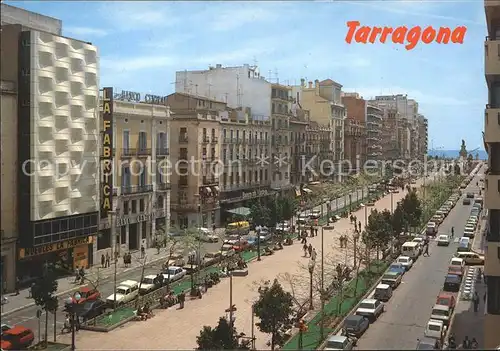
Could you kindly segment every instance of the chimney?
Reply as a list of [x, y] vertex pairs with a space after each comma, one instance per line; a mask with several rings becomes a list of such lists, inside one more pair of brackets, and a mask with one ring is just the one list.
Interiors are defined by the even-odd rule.
[[300, 82], [301, 80], [301, 87], [305, 87], [305, 79], [303, 78], [301, 78]]
[[315, 83], [315, 87], [318, 88], [319, 86], [319, 80], [317, 79], [313, 82]]
[[313, 86], [312, 85], [312, 81], [309, 81], [308, 83], [308, 87], [310, 90]]

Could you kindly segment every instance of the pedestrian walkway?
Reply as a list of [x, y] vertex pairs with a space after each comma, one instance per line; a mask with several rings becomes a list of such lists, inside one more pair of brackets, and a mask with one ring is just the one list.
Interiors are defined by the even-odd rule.
[[[1, 316], [3, 317], [20, 310], [35, 305], [34, 301], [29, 297], [29, 288], [19, 290], [19, 295], [13, 294], [8, 294], [4, 295], [7, 299], [6, 303], [2, 305], [2, 311]], [[91, 282], [96, 282], [99, 280], [105, 280], [114, 275], [115, 266], [112, 264], [106, 268], [101, 268], [100, 261], [99, 264], [92, 267], [86, 271], [86, 278]], [[56, 295], [59, 296], [70, 293], [76, 290], [81, 286], [75, 282], [75, 276], [71, 276], [58, 279], [58, 287]], [[116, 268], [117, 274], [119, 274], [137, 269], [143, 266], [140, 259], [140, 251], [132, 253], [132, 261], [128, 268], [123, 264], [123, 260], [119, 259]], [[146, 256], [147, 264], [153, 264], [157, 262], [163, 262], [167, 257], [169, 253], [165, 250], [161, 250], [159, 255], [156, 248], [146, 249]]]
[[[294, 295], [300, 300], [307, 298], [309, 291], [309, 274], [307, 270], [309, 259], [304, 257], [302, 246], [297, 240], [294, 244], [269, 256], [264, 256], [261, 261], [254, 261], [249, 266], [249, 273], [247, 277], [234, 277], [231, 285], [228, 278], [223, 279], [220, 283], [209, 290], [203, 298], [187, 301], [184, 309], [180, 310], [175, 308], [155, 311], [155, 317], [145, 322], [130, 323], [110, 333], [94, 333], [87, 331], [80, 331], [75, 339], [77, 347], [83, 349], [133, 349], [144, 348], [145, 344], [150, 349], [164, 349], [166, 344], [171, 349], [191, 349], [196, 348], [196, 338], [203, 326], [215, 326], [219, 316], [223, 316], [231, 301], [237, 307], [235, 325], [238, 331], [250, 336], [254, 329], [257, 349], [268, 349], [267, 343], [271, 337], [253, 328], [252, 307], [258, 296], [257, 288], [265, 282], [278, 278], [286, 290], [290, 290], [290, 286], [286, 284], [286, 276], [292, 276], [295, 287]], [[339, 258], [342, 262], [352, 248], [339, 249], [339, 237], [345, 234], [352, 235], [353, 227], [348, 218], [342, 218], [335, 225], [335, 230], [324, 230], [324, 241], [325, 255]], [[378, 201], [373, 208], [379, 210], [390, 209], [392, 196], [388, 195]], [[308, 238], [308, 242], [321, 254], [321, 235]], [[406, 192], [394, 194], [394, 201], [399, 201], [405, 196]], [[359, 218], [363, 218], [364, 208], [352, 213]], [[65, 334], [59, 339], [67, 342], [70, 338]], [[313, 301], [317, 307], [319, 301]], [[333, 264], [330, 269], [335, 269]], [[329, 268], [325, 265], [325, 271]], [[147, 327], [148, 333], [144, 332]]]

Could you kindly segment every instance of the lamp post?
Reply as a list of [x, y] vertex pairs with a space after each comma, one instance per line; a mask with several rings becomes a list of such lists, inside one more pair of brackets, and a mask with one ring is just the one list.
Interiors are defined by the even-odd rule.
[[77, 322], [76, 310], [75, 308], [78, 304], [79, 299], [80, 300], [81, 296], [78, 292], [72, 297], [68, 297], [65, 302], [66, 310], [70, 314], [71, 332], [71, 349], [72, 351], [76, 350], [75, 342], [76, 336], [76, 325], [78, 321]]
[[353, 256], [354, 266], [355, 270], [357, 266], [357, 243], [359, 239], [360, 235], [358, 231], [356, 230], [353, 235]]
[[114, 252], [112, 256], [114, 260], [113, 284], [113, 292], [114, 290], [113, 299], [113, 310], [115, 310], [117, 305], [116, 301], [117, 277], [117, 263], [120, 249], [121, 245], [121, 232], [118, 236], [118, 243], [116, 243], [116, 213], [120, 210], [116, 207], [116, 211], [109, 211], [108, 213], [110, 228], [110, 232], [111, 238], [115, 240], [115, 245]]
[[313, 304], [313, 276], [315, 265], [315, 261], [311, 259], [309, 262], [308, 267], [308, 269], [310, 277], [309, 296], [310, 302], [309, 306], [309, 310], [313, 310], [314, 309]]

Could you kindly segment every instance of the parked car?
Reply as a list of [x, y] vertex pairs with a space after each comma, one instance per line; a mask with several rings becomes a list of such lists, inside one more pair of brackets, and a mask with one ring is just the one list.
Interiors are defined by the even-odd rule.
[[[88, 301], [91, 301], [96, 300], [101, 298], [101, 296], [100, 292], [96, 289], [92, 287], [90, 287], [84, 286], [74, 293], [72, 297], [73, 303], [77, 303], [82, 304]], [[79, 295], [79, 299], [74, 298], [78, 293]], [[65, 302], [66, 304], [69, 302]]]
[[458, 266], [450, 266], [449, 265], [447, 274], [456, 275], [460, 277], [461, 280], [463, 277], [464, 272], [462, 268]]
[[215, 243], [219, 241], [219, 237], [213, 233], [210, 229], [201, 227], [197, 229], [197, 233], [196, 237], [201, 241], [211, 243]]
[[160, 283], [158, 282], [157, 277], [156, 275], [146, 275], [148, 276], [144, 276], [141, 282], [140, 287], [139, 293], [143, 295], [151, 292], [159, 288], [160, 287]]
[[81, 323], [86, 321], [94, 318], [104, 313], [109, 305], [105, 301], [99, 300], [95, 300], [93, 301], [88, 301], [81, 305], [76, 309], [76, 314], [79, 319], [80, 317]]
[[12, 328], [13, 327], [7, 324], [1, 324], [1, 334], [3, 335], [4, 332]]
[[216, 263], [220, 262], [222, 255], [220, 252], [206, 252], [203, 258], [203, 266], [205, 267], [216, 264]]
[[474, 197], [474, 193], [471, 192], [467, 192], [466, 197], [466, 198], [473, 199]]
[[430, 318], [433, 319], [437, 320], [441, 320], [446, 326], [449, 325], [450, 320], [452, 313], [452, 311], [449, 306], [440, 305], [436, 304], [437, 305], [434, 305], [432, 309]]
[[394, 271], [388, 271], [382, 276], [381, 283], [389, 285], [392, 289], [396, 289], [400, 284], [402, 280], [402, 274], [399, 273]]
[[407, 271], [410, 270], [413, 265], [413, 260], [408, 256], [400, 256], [396, 259], [396, 263], [397, 262], [403, 265]]
[[363, 299], [356, 311], [355, 314], [360, 316], [367, 317], [370, 322], [374, 322], [384, 311], [384, 305], [382, 302], [375, 299]]
[[458, 252], [455, 257], [461, 258], [463, 259], [466, 265], [484, 265], [484, 256], [474, 252]]
[[326, 345], [324, 350], [352, 350], [356, 344], [356, 339], [345, 336], [337, 335], [335, 335], [328, 338]]
[[416, 350], [435, 350], [435, 346], [436, 340], [432, 338], [425, 337], [421, 339], [417, 339], [417, 343]]
[[403, 274], [407, 271], [406, 270], [405, 266], [398, 262], [394, 262], [389, 266], [388, 271], [393, 271], [398, 273]]
[[354, 336], [358, 338], [369, 328], [369, 320], [365, 317], [357, 315], [349, 315], [344, 321], [343, 327], [342, 334], [346, 336]]
[[442, 305], [447, 306], [452, 310], [455, 308], [456, 302], [455, 296], [451, 293], [443, 291], [441, 291], [438, 295], [436, 299], [436, 304], [438, 305]]
[[442, 320], [430, 319], [427, 323], [424, 331], [424, 335], [427, 337], [439, 340], [440, 342], [445, 339], [444, 338], [446, 334], [447, 327], [443, 321]]
[[471, 241], [469, 237], [464, 237], [460, 238], [458, 243], [457, 252], [469, 252], [471, 247]]
[[439, 235], [437, 241], [437, 246], [449, 246], [450, 242], [450, 237], [448, 235], [442, 234], [443, 235]]
[[234, 251], [237, 252], [242, 252], [248, 249], [249, 249], [250, 245], [248, 241], [244, 239], [240, 239], [240, 240], [236, 242], [233, 246]]
[[319, 210], [314, 210], [310, 213], [309, 218], [314, 220], [315, 219], [319, 219], [321, 216], [321, 211]]
[[460, 289], [461, 282], [461, 278], [459, 276], [451, 274], [447, 274], [444, 281], [443, 290], [449, 292], [458, 292]]
[[456, 257], [452, 257], [449, 264], [451, 266], [458, 266], [462, 268], [462, 271], [464, 271], [465, 267], [465, 262], [462, 258]]
[[[235, 251], [233, 247], [235, 245], [228, 243], [223, 245], [222, 246], [220, 252], [223, 257], [230, 257], [234, 255], [235, 253]], [[262, 242], [262, 239], [261, 240]]]
[[187, 272], [184, 268], [176, 266], [170, 266], [162, 271], [162, 275], [164, 276], [164, 281], [167, 282], [167, 281], [174, 282], [179, 280], [186, 276]]
[[1, 350], [16, 350], [27, 349], [33, 342], [35, 338], [34, 334], [32, 330], [19, 325], [17, 325], [3, 332], [1, 338]]
[[463, 199], [462, 204], [465, 205], [470, 205], [471, 203], [471, 199], [470, 199], [466, 197], [466, 198]]
[[389, 284], [379, 283], [375, 289], [373, 297], [378, 300], [381, 301], [385, 302], [389, 301], [393, 294], [393, 290], [391, 286]]
[[107, 297], [106, 302], [113, 306], [115, 301], [117, 305], [121, 305], [134, 300], [138, 296], [139, 292], [139, 282], [131, 280], [127, 280], [120, 283], [119, 284], [116, 289], [116, 300], [114, 293]]

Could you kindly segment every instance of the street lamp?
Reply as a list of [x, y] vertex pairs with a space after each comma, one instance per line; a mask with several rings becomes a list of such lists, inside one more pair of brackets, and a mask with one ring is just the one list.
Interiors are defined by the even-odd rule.
[[66, 311], [70, 314], [71, 332], [71, 349], [72, 351], [76, 350], [75, 342], [76, 334], [76, 325], [77, 323], [76, 308], [81, 297], [81, 296], [78, 292], [72, 297], [68, 297], [65, 302]]
[[118, 236], [118, 246], [116, 240], [116, 215], [119, 211], [119, 208], [116, 208], [115, 211], [109, 211], [108, 213], [110, 228], [110, 234], [112, 239], [115, 243], [114, 251], [112, 256], [114, 260], [113, 286], [114, 290], [113, 301], [113, 310], [115, 310], [117, 306], [116, 299], [117, 291], [116, 293], [117, 285], [117, 266], [118, 258], [121, 246], [121, 232]]
[[354, 251], [353, 256], [354, 266], [356, 269], [357, 265], [357, 243], [359, 239], [360, 235], [358, 231], [356, 230], [353, 235], [353, 249]]
[[[361, 202], [360, 207], [364, 208], [364, 223], [365, 221], [364, 226], [365, 230], [366, 230], [368, 219], [368, 215], [367, 211], [368, 207], [364, 204], [362, 203]], [[361, 232], [361, 227], [360, 230]]]
[[315, 261], [311, 259], [309, 262], [308, 266], [308, 270], [310, 275], [309, 298], [310, 299], [309, 310], [313, 310], [314, 309], [313, 304], [313, 276], [315, 265]]

